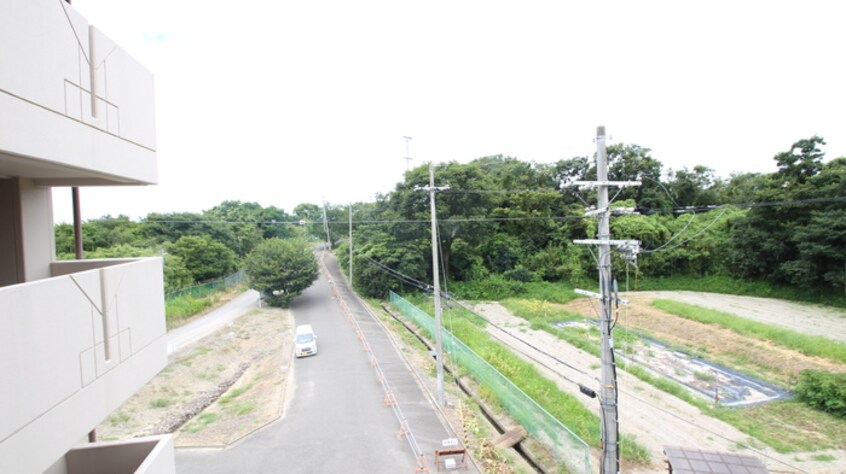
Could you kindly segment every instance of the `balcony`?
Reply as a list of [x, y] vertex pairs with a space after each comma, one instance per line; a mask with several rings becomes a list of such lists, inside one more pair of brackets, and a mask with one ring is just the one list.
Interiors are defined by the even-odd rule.
[[153, 75], [63, 0], [29, 0], [24, 2], [0, 2], [0, 109], [0, 175], [32, 178], [38, 186], [65, 186], [151, 184], [157, 180], [154, 92]]
[[142, 438], [137, 438], [123, 442], [94, 443], [82, 445], [70, 451], [48, 470], [44, 474], [175, 474], [175, 467], [172, 436], [166, 435]]
[[52, 265], [53, 278], [0, 288], [0, 402], [0, 472], [43, 472], [56, 463], [91, 430], [163, 368], [167, 364], [162, 271], [161, 258], [57, 262]]

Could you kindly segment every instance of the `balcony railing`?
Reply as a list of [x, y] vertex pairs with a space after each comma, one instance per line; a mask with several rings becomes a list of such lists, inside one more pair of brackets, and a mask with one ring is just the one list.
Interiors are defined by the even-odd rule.
[[[0, 2], [0, 43], [7, 46], [0, 49], [0, 112], [0, 158], [4, 152], [16, 157], [7, 173], [0, 159], [0, 173], [38, 179], [41, 184], [49, 186], [99, 184], [127, 184], [154, 183], [157, 179], [154, 84], [152, 73], [77, 12], [68, 2], [57, 0], [28, 0], [24, 2]], [[38, 159], [31, 165], [30, 158]]]
[[42, 472], [63, 455], [83, 437], [166, 365], [165, 325], [161, 258], [148, 258], [133, 260], [103, 260], [62, 262], [53, 265], [54, 278], [0, 288], [0, 381], [0, 472]]

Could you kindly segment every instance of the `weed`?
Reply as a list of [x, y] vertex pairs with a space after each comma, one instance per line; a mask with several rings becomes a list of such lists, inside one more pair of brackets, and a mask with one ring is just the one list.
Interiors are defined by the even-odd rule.
[[227, 413], [232, 414], [239, 416], [245, 415], [251, 412], [255, 408], [253, 404], [248, 402], [241, 401], [237, 401], [229, 405], [225, 409]]
[[834, 456], [827, 454], [822, 454], [818, 455], [814, 455], [812, 459], [816, 461], [824, 462], [828, 462], [835, 461], [837, 458]]
[[119, 411], [108, 417], [110, 425], [114, 427], [127, 422], [130, 420], [130, 416], [127, 414]]
[[716, 379], [715, 375], [709, 372], [705, 372], [695, 371], [693, 375], [698, 380], [708, 382], [712, 382], [716, 380]]
[[185, 430], [190, 433], [195, 433], [201, 430], [218, 419], [219, 415], [213, 412], [206, 412], [201, 414], [185, 426]]
[[165, 408], [169, 406], [172, 402], [170, 399], [164, 398], [158, 398], [151, 401], [150, 402], [150, 406], [153, 408]]
[[219, 403], [224, 404], [230, 403], [230, 402], [244, 393], [254, 386], [252, 383], [233, 389], [229, 390], [226, 394], [219, 399]]

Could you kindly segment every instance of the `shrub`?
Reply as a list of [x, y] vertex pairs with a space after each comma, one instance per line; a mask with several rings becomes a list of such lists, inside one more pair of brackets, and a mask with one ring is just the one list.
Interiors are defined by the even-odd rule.
[[520, 295], [526, 293], [526, 288], [524, 283], [513, 280], [509, 280], [498, 274], [494, 274], [485, 279], [466, 282], [454, 282], [451, 288], [457, 296], [464, 299], [477, 300], [497, 300]]
[[846, 374], [835, 374], [817, 371], [803, 370], [795, 389], [798, 398], [808, 405], [826, 412], [837, 417], [846, 418]]

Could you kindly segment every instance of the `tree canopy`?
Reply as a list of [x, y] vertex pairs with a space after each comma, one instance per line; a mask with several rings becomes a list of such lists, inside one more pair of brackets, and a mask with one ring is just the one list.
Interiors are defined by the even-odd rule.
[[261, 292], [269, 303], [274, 306], [287, 307], [295, 297], [310, 286], [318, 278], [318, 266], [311, 247], [300, 241], [273, 238], [262, 241], [245, 259], [245, 270], [250, 279], [252, 287]]

